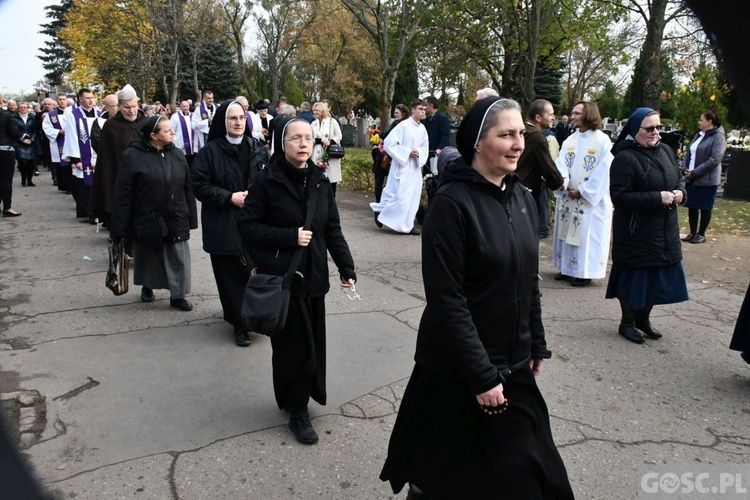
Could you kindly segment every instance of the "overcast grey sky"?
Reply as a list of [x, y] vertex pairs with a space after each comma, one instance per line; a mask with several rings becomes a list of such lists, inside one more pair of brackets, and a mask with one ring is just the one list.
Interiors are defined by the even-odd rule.
[[40, 25], [46, 22], [44, 7], [57, 2], [54, 0], [0, 0], [0, 68], [0, 94], [19, 93], [23, 90], [27, 92], [31, 91], [34, 83], [43, 78], [45, 72], [38, 57], [39, 49], [43, 47], [48, 37], [39, 33]]

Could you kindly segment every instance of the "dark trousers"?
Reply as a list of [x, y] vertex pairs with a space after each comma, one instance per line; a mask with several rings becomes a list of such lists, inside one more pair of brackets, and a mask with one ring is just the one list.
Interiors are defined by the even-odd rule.
[[73, 197], [76, 203], [76, 218], [90, 217], [89, 209], [90, 187], [85, 185], [83, 178], [73, 177], [72, 180], [72, 191]]
[[56, 172], [56, 176], [58, 184], [58, 190], [68, 192], [72, 192], [73, 177], [70, 165], [64, 165], [64, 166], [59, 163], [53, 163], [53, 168]]
[[0, 151], [0, 200], [2, 203], [2, 210], [5, 211], [12, 208], [12, 184], [15, 166], [15, 155], [13, 151]]
[[292, 412], [305, 410], [311, 397], [321, 405], [326, 405], [326, 336], [325, 313], [325, 297], [296, 297], [292, 296], [285, 328], [281, 333], [271, 338], [274, 394], [279, 408]]
[[210, 254], [211, 261], [213, 272], [216, 282], [223, 311], [223, 316], [224, 320], [236, 327], [240, 327], [242, 323], [241, 317], [242, 301], [244, 294], [244, 290], [249, 277], [248, 269], [239, 256], [233, 256]]
[[375, 189], [374, 187], [376, 202], [379, 204], [381, 197], [384, 186], [388, 173], [380, 169], [376, 169], [379, 171], [375, 173]]
[[546, 186], [546, 183], [543, 183], [539, 190], [532, 193], [533, 196], [537, 204], [539, 217], [539, 222], [538, 233], [540, 237], [546, 237], [549, 233], [549, 221], [550, 217], [549, 198], [549, 190]]
[[36, 164], [35, 160], [31, 159], [18, 159], [18, 167], [21, 174], [22, 185], [26, 185], [27, 183], [32, 184], [34, 173], [36, 170]]

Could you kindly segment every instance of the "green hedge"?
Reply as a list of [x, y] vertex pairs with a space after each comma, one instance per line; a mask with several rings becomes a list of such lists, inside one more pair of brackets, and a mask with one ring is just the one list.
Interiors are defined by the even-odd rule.
[[373, 162], [370, 149], [360, 148], [346, 148], [346, 155], [342, 160], [342, 184], [346, 187], [358, 191], [367, 191], [372, 192], [374, 189], [374, 176], [372, 172], [372, 168]]

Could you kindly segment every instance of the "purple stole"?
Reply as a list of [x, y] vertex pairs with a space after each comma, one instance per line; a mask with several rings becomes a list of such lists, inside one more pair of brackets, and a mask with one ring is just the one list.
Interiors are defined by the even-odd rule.
[[[213, 116], [213, 111], [210, 116], [204, 100], [203, 102], [202, 100], [200, 108], [201, 112], [201, 118], [202, 120], [211, 119]], [[214, 113], [216, 109], [216, 106], [214, 103]]]
[[182, 137], [186, 156], [190, 156], [193, 155], [192, 141], [190, 136], [188, 130], [185, 117], [182, 112], [183, 111], [178, 111], [181, 128]]
[[246, 125], [247, 133], [249, 134], [251, 133], [253, 129], [253, 124], [251, 112], [247, 111], [245, 112], [246, 120]]
[[[87, 119], [81, 107], [76, 107], [73, 111], [76, 125], [77, 135], [79, 143], [79, 149], [81, 156], [81, 162], [83, 166], [84, 180], [84, 185], [91, 186], [93, 181], [94, 168], [92, 168], [92, 157], [89, 131]], [[100, 113], [95, 110], [95, 116], [99, 116]]]
[[[58, 134], [55, 141], [59, 153], [60, 161], [60, 166], [69, 166], [69, 162], [63, 160], [63, 149], [65, 138], [65, 136], [61, 134]], [[58, 130], [62, 130], [62, 126], [60, 122], [59, 115], [59, 110], [56, 109], [49, 112], [48, 115], [51, 123], [54, 128]]]

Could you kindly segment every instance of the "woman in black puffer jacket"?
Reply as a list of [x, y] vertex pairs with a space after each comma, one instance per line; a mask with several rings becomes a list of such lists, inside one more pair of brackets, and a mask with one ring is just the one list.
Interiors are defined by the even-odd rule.
[[[113, 238], [129, 237], [133, 242], [134, 268], [134, 283], [143, 286], [141, 297], [142, 302], [152, 302], [154, 298], [153, 289], [168, 289], [171, 295], [170, 306], [186, 311], [192, 310], [192, 305], [184, 298], [190, 292], [191, 264], [188, 242], [190, 230], [197, 228], [197, 211], [186, 160], [182, 152], [173, 146], [174, 133], [168, 118], [161, 116], [152, 116], [141, 125], [142, 140], [131, 144], [123, 153], [115, 182], [110, 231]], [[135, 229], [154, 214], [163, 221], [166, 231], [161, 244], [145, 241], [144, 233]]]
[[613, 264], [605, 297], [619, 299], [623, 315], [618, 330], [619, 334], [634, 343], [644, 343], [644, 335], [654, 340], [663, 335], [653, 328], [650, 322], [650, 312], [654, 305], [680, 302], [688, 299], [685, 275], [683, 271], [677, 205], [685, 202], [686, 195], [683, 180], [677, 167], [675, 155], [668, 146], [659, 141], [660, 116], [652, 108], [638, 108], [633, 113], [613, 149], [614, 158], [610, 170], [610, 194], [614, 206], [612, 259]]

